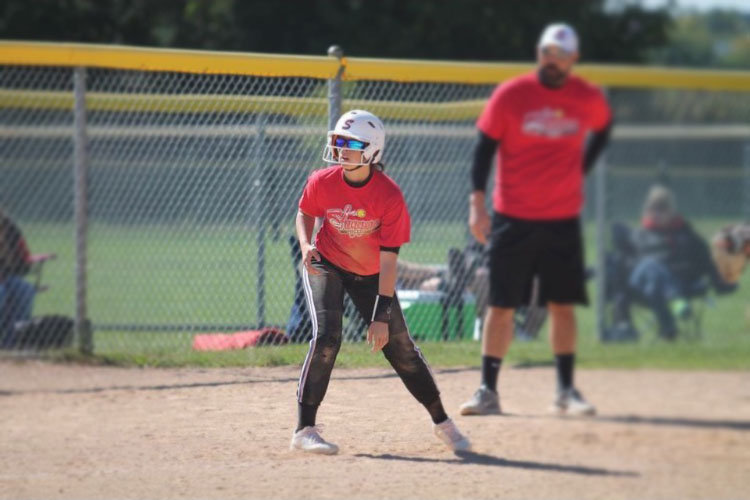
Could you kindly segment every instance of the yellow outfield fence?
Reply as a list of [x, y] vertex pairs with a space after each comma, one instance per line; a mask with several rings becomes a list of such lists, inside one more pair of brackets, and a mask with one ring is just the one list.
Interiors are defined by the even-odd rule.
[[[346, 57], [339, 60], [333, 57], [299, 56], [130, 47], [126, 46], [85, 44], [0, 41], [0, 64], [47, 66], [78, 66], [141, 71], [165, 71], [198, 74], [224, 74], [275, 77], [305, 77], [325, 79], [335, 78], [341, 65], [345, 68], [342, 78], [349, 81], [364, 80], [389, 80], [401, 82], [433, 82], [476, 84], [493, 84], [531, 70], [533, 66], [528, 64], [429, 61], [421, 60], [394, 60]], [[701, 70], [618, 65], [600, 65], [582, 64], [576, 69], [579, 74], [603, 86], [740, 91], [750, 91], [750, 71], [734, 71]]]
[[[252, 113], [267, 112], [270, 108], [275, 113], [290, 115], [306, 114], [324, 116], [328, 113], [328, 100], [324, 98], [307, 98], [255, 96], [182, 94], [153, 94], [88, 92], [86, 105], [88, 110], [97, 111], [183, 113], [187, 110], [192, 113], [225, 112]], [[484, 100], [436, 103], [399, 102], [358, 100], [347, 100], [347, 106], [354, 108], [366, 108], [384, 119], [401, 119], [421, 114], [429, 109], [429, 121], [452, 121], [476, 118], [484, 105]], [[70, 92], [52, 91], [9, 90], [0, 88], [0, 107], [34, 109], [65, 110], [73, 109], [74, 97]]]

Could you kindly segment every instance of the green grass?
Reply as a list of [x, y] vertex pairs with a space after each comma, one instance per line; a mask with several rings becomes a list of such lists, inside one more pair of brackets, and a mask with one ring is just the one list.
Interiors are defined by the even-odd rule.
[[[679, 340], [675, 342], [651, 341], [623, 344], [602, 344], [592, 339], [582, 339], [577, 358], [578, 367], [592, 369], [657, 369], [680, 370], [750, 370], [750, 335], [729, 341], [719, 339], [704, 339], [700, 341]], [[301, 365], [308, 348], [308, 344], [293, 344], [282, 346], [264, 346], [232, 351], [214, 352], [198, 352], [185, 348], [183, 340], [172, 334], [161, 334], [160, 347], [156, 348], [150, 343], [147, 348], [109, 351], [104, 349], [89, 358], [72, 351], [54, 354], [53, 359], [89, 363], [128, 366], [179, 367], [185, 366], [214, 367]], [[479, 366], [480, 344], [474, 341], [455, 341], [445, 342], [428, 341], [418, 343], [429, 363], [435, 367]], [[551, 365], [552, 358], [545, 334], [540, 339], [529, 341], [515, 341], [505, 362], [510, 366], [532, 366]], [[351, 368], [374, 367], [389, 367], [382, 355], [371, 353], [366, 343], [343, 343], [336, 366]]]
[[[251, 325], [257, 322], [256, 306], [258, 289], [256, 232], [252, 227], [203, 226], [186, 223], [167, 226], [122, 226], [93, 224], [88, 233], [88, 312], [94, 324]], [[58, 259], [45, 265], [44, 281], [51, 289], [36, 299], [35, 313], [73, 313], [75, 283], [73, 226], [21, 223], [34, 253], [57, 252]], [[281, 237], [277, 242], [267, 237], [265, 257], [266, 281], [266, 324], [285, 325], [293, 299], [294, 277], [287, 237]], [[405, 248], [402, 257], [421, 262], [443, 262], [449, 247], [464, 240], [464, 225], [443, 225], [425, 224], [412, 235], [416, 241]]]
[[[247, 325], [255, 324], [257, 291], [256, 235], [251, 227], [199, 226], [187, 223], [168, 226], [121, 226], [94, 224], [89, 230], [88, 311], [94, 324]], [[718, 298], [705, 311], [702, 339], [669, 343], [657, 341], [650, 331], [636, 344], [601, 344], [595, 337], [594, 307], [578, 309], [580, 336], [579, 365], [587, 368], [750, 369], [750, 273], [745, 273], [738, 293]], [[143, 366], [275, 366], [301, 363], [306, 353], [307, 344], [256, 348], [239, 351], [207, 353], [191, 351], [192, 335], [202, 332], [192, 328], [167, 332], [97, 330], [94, 337], [95, 357], [85, 359], [72, 352], [56, 355], [61, 359]], [[34, 315], [50, 313], [74, 314], [74, 262], [73, 227], [61, 225], [22, 223], [34, 252], [55, 251], [59, 258], [45, 266], [44, 282], [52, 287], [36, 299]], [[266, 265], [266, 323], [284, 325], [291, 305], [294, 283], [286, 237], [277, 241], [267, 240]], [[463, 224], [431, 224], [415, 226], [412, 242], [404, 248], [401, 258], [427, 263], [444, 262], [449, 246], [461, 246], [466, 230]], [[433, 366], [477, 366], [479, 362], [478, 342], [419, 342]], [[514, 343], [507, 362], [520, 365], [546, 363], [552, 360], [544, 333], [538, 341]], [[366, 344], [344, 344], [338, 362], [341, 366], [387, 366], [380, 355], [370, 355]], [[709, 235], [728, 221], [697, 220], [696, 225], [704, 235]], [[588, 261], [595, 259], [594, 232], [591, 226], [585, 231]], [[413, 319], [409, 326], [416, 335], [423, 326]], [[592, 283], [589, 296], [595, 297]]]

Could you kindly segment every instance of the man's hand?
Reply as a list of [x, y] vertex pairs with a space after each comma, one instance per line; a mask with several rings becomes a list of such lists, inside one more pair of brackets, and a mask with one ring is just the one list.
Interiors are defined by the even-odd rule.
[[315, 246], [308, 243], [301, 246], [302, 258], [303, 263], [309, 274], [314, 275], [320, 274], [320, 271], [316, 269], [312, 266], [312, 260], [313, 258], [318, 261], [322, 260], [321, 259], [320, 255]]
[[388, 324], [380, 321], [371, 322], [367, 332], [367, 341], [372, 347], [371, 352], [376, 352], [380, 350], [388, 343], [389, 337]]
[[471, 233], [475, 239], [483, 245], [487, 244], [487, 239], [490, 232], [490, 219], [485, 204], [485, 197], [483, 192], [476, 192], [471, 193], [469, 207], [469, 225]]

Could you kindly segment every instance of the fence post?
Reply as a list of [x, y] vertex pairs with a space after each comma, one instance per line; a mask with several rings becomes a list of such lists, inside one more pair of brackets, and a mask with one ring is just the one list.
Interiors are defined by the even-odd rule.
[[605, 316], [606, 292], [606, 220], [607, 192], [606, 188], [607, 182], [607, 171], [606, 152], [604, 152], [597, 163], [595, 171], [595, 191], [596, 245], [597, 258], [596, 265], [596, 293], [595, 310], [596, 324], [598, 336], [601, 341], [605, 340], [605, 334], [606, 320]]
[[261, 200], [262, 206], [258, 207], [258, 213], [256, 221], [256, 269], [257, 273], [256, 280], [256, 329], [266, 327], [266, 238], [268, 218], [267, 219], [266, 195], [269, 188], [266, 169], [267, 165], [266, 131], [267, 115], [262, 112], [258, 117], [256, 142], [253, 155], [258, 159], [257, 172], [255, 183], [256, 201]]
[[76, 67], [73, 74], [74, 84], [74, 206], [75, 228], [75, 245], [76, 261], [75, 265], [76, 285], [75, 308], [75, 333], [79, 351], [84, 354], [91, 354], [93, 350], [92, 328], [87, 313], [87, 210], [88, 200], [87, 195], [89, 163], [89, 145], [88, 141], [85, 97], [86, 87], [86, 69], [82, 67]]
[[341, 115], [342, 109], [341, 80], [345, 67], [343, 63], [343, 49], [337, 45], [331, 45], [327, 52], [328, 56], [335, 57], [339, 60], [340, 66], [335, 78], [328, 80], [328, 130], [333, 130], [338, 119]]

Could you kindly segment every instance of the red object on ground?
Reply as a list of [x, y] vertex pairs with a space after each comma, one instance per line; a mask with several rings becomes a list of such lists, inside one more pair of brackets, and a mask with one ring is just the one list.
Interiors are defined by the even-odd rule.
[[215, 351], [241, 349], [258, 345], [277, 344], [286, 344], [289, 340], [288, 336], [282, 331], [276, 328], [267, 327], [259, 330], [249, 330], [230, 334], [216, 333], [199, 334], [194, 336], [192, 348], [198, 351]]
[[34, 254], [29, 256], [28, 262], [31, 264], [35, 264], [41, 262], [45, 262], [45, 261], [54, 259], [58, 256], [54, 253], [44, 253], [40, 254]]

